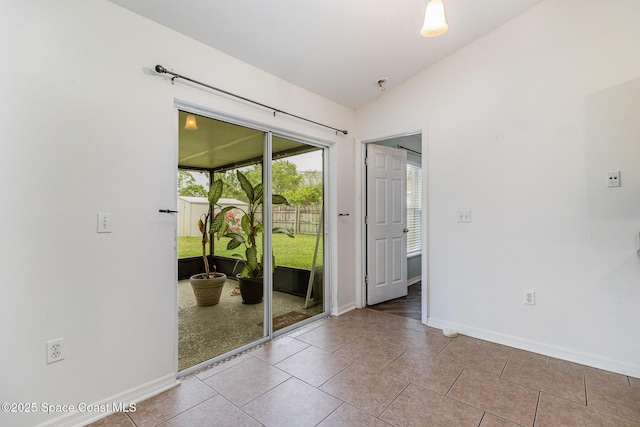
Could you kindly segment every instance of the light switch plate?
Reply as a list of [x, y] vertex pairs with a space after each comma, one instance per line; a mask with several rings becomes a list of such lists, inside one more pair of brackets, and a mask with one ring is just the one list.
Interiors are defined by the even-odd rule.
[[97, 231], [99, 233], [112, 233], [112, 212], [98, 212]]

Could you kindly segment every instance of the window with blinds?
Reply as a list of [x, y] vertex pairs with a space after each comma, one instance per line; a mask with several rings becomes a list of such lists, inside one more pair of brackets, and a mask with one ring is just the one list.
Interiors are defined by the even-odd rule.
[[422, 196], [422, 171], [420, 166], [408, 163], [407, 166], [407, 227], [409, 231], [407, 234], [407, 254], [417, 253], [421, 251], [421, 238]]

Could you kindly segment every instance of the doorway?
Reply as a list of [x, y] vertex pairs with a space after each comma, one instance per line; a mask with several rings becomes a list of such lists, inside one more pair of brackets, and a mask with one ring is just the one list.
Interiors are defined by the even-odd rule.
[[[395, 306], [391, 304], [384, 304], [384, 310], [402, 310], [407, 307], [406, 317], [419, 318], [425, 323], [427, 312], [426, 278], [426, 185], [424, 185], [423, 170], [426, 165], [426, 158], [422, 157], [423, 147], [427, 145], [423, 139], [424, 130], [414, 132], [365, 141], [361, 141], [360, 148], [363, 157], [369, 157], [368, 162], [361, 171], [362, 185], [363, 212], [369, 224], [364, 225], [362, 231], [363, 252], [361, 265], [364, 284], [360, 287], [361, 295], [359, 306], [372, 305], [369, 296], [371, 287], [376, 285], [376, 280], [371, 278], [372, 262], [374, 275], [376, 269], [380, 269], [379, 262], [371, 257], [375, 253], [367, 242], [369, 237], [370, 215], [372, 207], [369, 200], [375, 199], [377, 190], [367, 185], [367, 168], [371, 167], [372, 160], [367, 153], [372, 148], [379, 146], [400, 150], [406, 153], [407, 167], [405, 178], [406, 188], [406, 223], [406, 241], [402, 249], [406, 249], [406, 255], [402, 254], [404, 262], [402, 267], [406, 268], [407, 286], [402, 298], [396, 300], [397, 294], [383, 300], [391, 299], [396, 302]], [[397, 255], [401, 252], [397, 250], [393, 253]]]
[[[324, 248], [326, 147], [248, 124], [181, 109], [178, 113], [178, 219], [177, 223], [178, 281], [178, 371], [184, 375], [304, 324], [326, 315]], [[218, 302], [211, 305], [200, 305], [188, 278], [205, 270], [205, 259], [211, 270], [227, 275]], [[238, 283], [243, 278], [256, 278], [261, 295], [256, 299], [249, 299]], [[208, 213], [221, 224], [214, 235], [201, 228]], [[209, 196], [215, 182], [221, 182], [222, 191], [214, 206], [210, 206]]]

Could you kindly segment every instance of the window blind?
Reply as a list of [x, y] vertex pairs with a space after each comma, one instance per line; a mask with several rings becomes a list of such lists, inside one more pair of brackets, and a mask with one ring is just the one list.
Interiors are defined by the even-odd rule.
[[421, 229], [422, 225], [421, 221], [422, 213], [422, 171], [421, 167], [411, 164], [407, 164], [407, 227], [409, 231], [407, 234], [407, 254], [409, 254], [421, 251]]

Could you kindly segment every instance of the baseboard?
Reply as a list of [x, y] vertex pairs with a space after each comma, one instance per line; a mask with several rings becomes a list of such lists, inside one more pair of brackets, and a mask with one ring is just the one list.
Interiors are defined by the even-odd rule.
[[351, 303], [338, 307], [337, 311], [332, 311], [331, 315], [334, 316], [339, 316], [357, 308], [354, 302], [351, 302]]
[[468, 336], [517, 348], [592, 367], [638, 378], [640, 377], [640, 365], [637, 365], [603, 357], [590, 353], [577, 351], [573, 349], [564, 347], [551, 345], [537, 341], [529, 340], [508, 334], [504, 334], [493, 331], [460, 324], [453, 323], [430, 317], [427, 320], [427, 325], [439, 329], [451, 329]]
[[419, 282], [422, 280], [421, 277], [422, 276], [418, 276], [410, 279], [408, 279], [407, 285], [410, 286]]
[[[104, 406], [110, 408], [114, 405], [119, 405], [124, 404], [125, 408], [131, 403], [138, 403], [174, 387], [179, 384], [174, 374], [170, 374], [161, 378], [133, 388], [100, 401], [88, 404], [92, 406]], [[38, 425], [37, 427], [65, 427], [82, 426], [96, 421], [112, 414], [114, 410], [103, 412], [80, 412], [76, 411]]]

